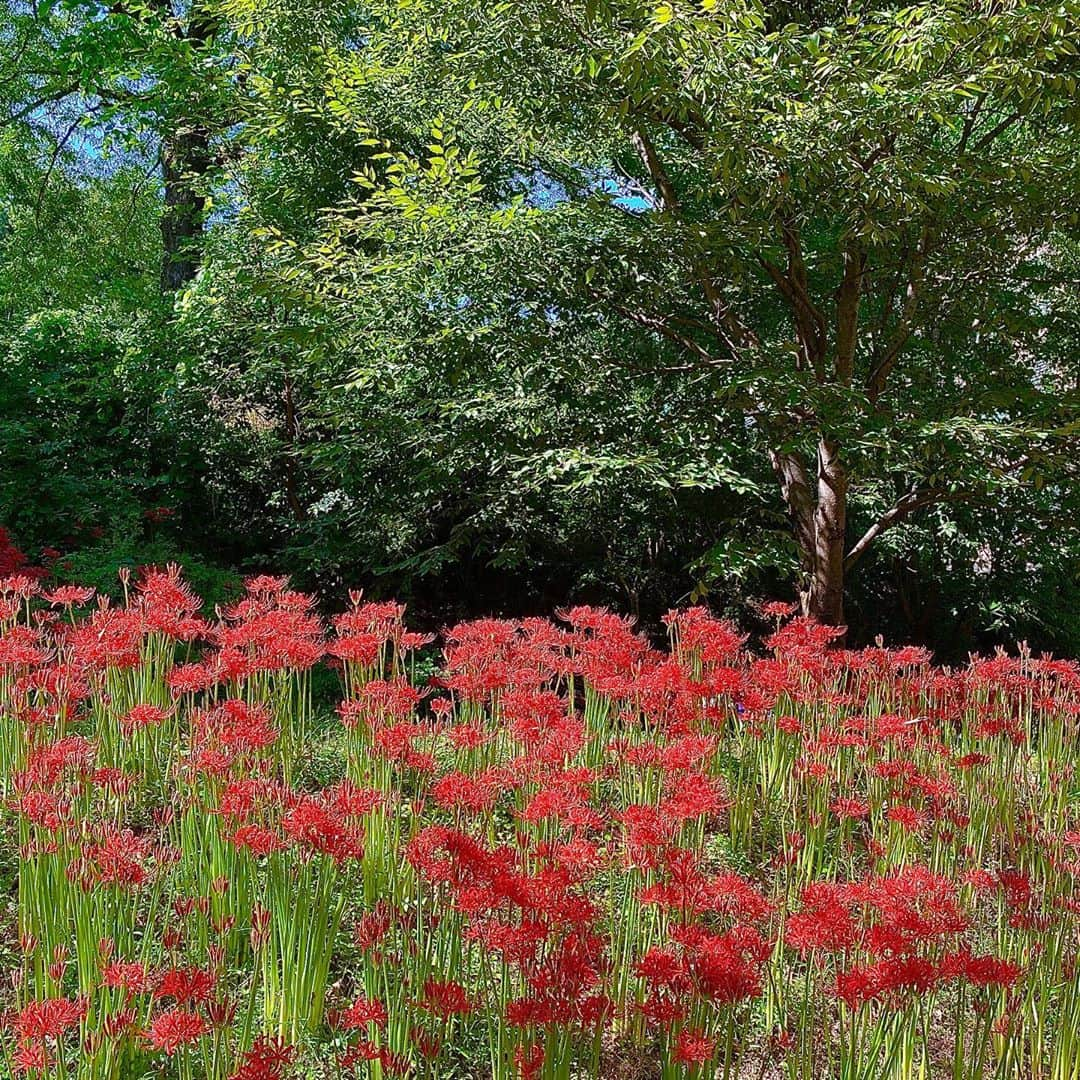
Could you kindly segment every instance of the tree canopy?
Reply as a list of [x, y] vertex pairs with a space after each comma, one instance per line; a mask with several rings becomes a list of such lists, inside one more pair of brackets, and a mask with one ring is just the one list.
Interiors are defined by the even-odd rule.
[[[1062, 647], [1076, 631], [1059, 605], [1077, 600], [1078, 304], [1077, 5], [1040, 3], [867, 4], [670, 2], [362, 3], [269, 1], [7, 3], [1, 81], [0, 191], [5, 365], [0, 400], [5, 446], [40, 442], [42, 451], [4, 454], [0, 519], [32, 546], [91, 523], [106, 535], [68, 546], [82, 561], [172, 544], [211, 564], [245, 568], [284, 562], [307, 582], [330, 585], [363, 572], [372, 587], [414, 593], [434, 614], [485, 602], [520, 608], [587, 595], [631, 605], [648, 619], [687, 595], [729, 606], [788, 590], [808, 613], [865, 634], [900, 631], [948, 648], [1016, 633]], [[72, 412], [101, 416], [109, 431], [102, 454], [71, 461]], [[52, 474], [65, 494], [37, 499]], [[165, 521], [144, 517], [161, 504], [177, 512]]]

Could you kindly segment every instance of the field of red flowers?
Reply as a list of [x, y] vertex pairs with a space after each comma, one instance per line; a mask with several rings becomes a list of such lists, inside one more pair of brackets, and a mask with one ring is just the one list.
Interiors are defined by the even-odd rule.
[[[4, 874], [12, 891], [0, 947], [6, 953], [0, 1062], [4, 1074], [111, 1080], [277, 1080], [284, 1077], [701, 1077], [865, 1080], [1006, 1077], [1080, 1079], [1080, 990], [1077, 977], [1080, 853], [1080, 668], [1073, 662], [999, 655], [947, 671], [917, 648], [844, 650], [831, 632], [771, 605], [777, 631], [757, 647], [697, 607], [669, 615], [670, 648], [659, 651], [616, 614], [580, 607], [551, 620], [478, 620], [446, 631], [437, 675], [425, 678], [432, 639], [404, 630], [402, 607], [359, 598], [327, 628], [310, 598], [267, 576], [249, 581], [246, 596], [211, 619], [172, 568], [126, 582], [122, 605], [22, 576], [0, 581], [0, 752]], [[337, 715], [318, 703], [327, 664], [340, 675]]]

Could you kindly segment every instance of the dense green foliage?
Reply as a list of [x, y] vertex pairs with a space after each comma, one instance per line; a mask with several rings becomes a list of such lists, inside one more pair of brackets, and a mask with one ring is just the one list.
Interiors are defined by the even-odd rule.
[[29, 553], [58, 549], [57, 572], [106, 580], [116, 564], [178, 557], [209, 572], [283, 567], [317, 589], [357, 582], [409, 598], [432, 617], [495, 607], [519, 612], [576, 599], [609, 601], [651, 619], [676, 601], [703, 595], [737, 613], [756, 597], [796, 594], [815, 615], [849, 622], [856, 637], [915, 636], [950, 654], [1016, 636], [1075, 653], [1080, 589], [1078, 514], [1078, 228], [1076, 3], [784, 4], [695, 2], [349, 3], [332, 0], [120, 0], [7, 1], [0, 33], [0, 519]]

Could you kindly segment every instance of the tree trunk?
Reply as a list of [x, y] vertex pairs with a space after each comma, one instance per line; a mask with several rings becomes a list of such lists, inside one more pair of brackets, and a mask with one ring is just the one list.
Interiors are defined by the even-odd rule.
[[817, 463], [817, 501], [814, 514], [814, 565], [807, 614], [824, 624], [838, 626], [845, 624], [843, 606], [847, 487], [847, 475], [840, 460], [838, 444], [823, 437], [819, 440]]
[[201, 185], [210, 165], [208, 136], [203, 128], [177, 131], [164, 139], [162, 150], [162, 166], [164, 186], [164, 207], [161, 220], [163, 251], [161, 286], [163, 292], [175, 291], [194, 278], [199, 262], [199, 241], [202, 236], [207, 199]]
[[771, 463], [779, 481], [782, 493], [789, 512], [800, 560], [800, 569], [798, 590], [800, 607], [806, 613], [814, 573], [815, 551], [814, 502], [808, 479], [806, 466], [802, 456], [797, 451], [772, 451], [770, 455]]
[[[175, 291], [194, 278], [200, 261], [202, 237], [208, 200], [204, 185], [211, 166], [210, 132], [205, 115], [194, 110], [162, 135], [162, 168], [164, 188], [164, 205], [160, 228], [163, 242], [161, 285], [163, 293]], [[220, 13], [209, 9], [206, 0], [191, 0], [187, 27], [183, 34], [184, 40], [198, 58], [213, 45], [221, 20]], [[175, 19], [171, 0], [150, 0], [150, 5], [164, 20]]]
[[844, 624], [843, 603], [847, 489], [847, 478], [836, 443], [822, 436], [817, 447], [816, 487], [812, 490], [807, 464], [799, 453], [794, 451], [773, 451], [770, 456], [789, 512], [800, 557], [799, 601], [802, 612], [824, 624], [839, 626]]

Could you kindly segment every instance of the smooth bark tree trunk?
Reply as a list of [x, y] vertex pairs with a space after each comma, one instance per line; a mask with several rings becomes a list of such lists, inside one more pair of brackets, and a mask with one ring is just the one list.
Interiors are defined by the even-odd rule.
[[848, 482], [837, 443], [822, 436], [817, 443], [816, 473], [813, 479], [802, 455], [796, 451], [775, 451], [770, 455], [789, 513], [800, 558], [799, 602], [803, 613], [824, 624], [839, 626], [844, 624], [845, 543]]
[[795, 451], [774, 451], [769, 455], [788, 509], [800, 561], [798, 595], [800, 606], [805, 615], [808, 605], [810, 585], [813, 579], [815, 555], [814, 497], [809, 485], [805, 463], [801, 454]]
[[841, 460], [837, 444], [823, 437], [819, 440], [817, 460], [817, 500], [814, 515], [814, 571], [811, 584], [807, 614], [824, 624], [838, 626], [844, 624], [844, 572], [847, 492], [847, 476]]

